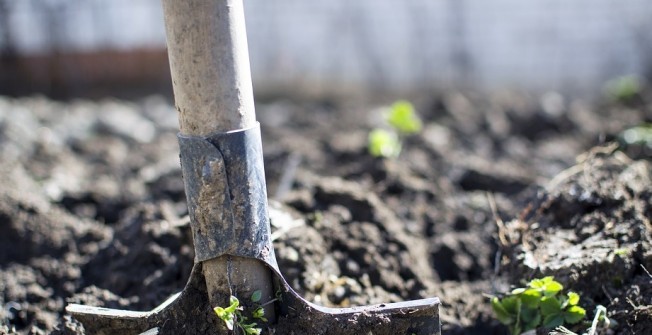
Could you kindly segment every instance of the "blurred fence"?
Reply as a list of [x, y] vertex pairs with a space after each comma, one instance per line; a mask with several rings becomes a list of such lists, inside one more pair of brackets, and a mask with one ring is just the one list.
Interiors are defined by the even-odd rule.
[[[259, 94], [309, 94], [314, 95], [374, 92], [391, 92], [397, 94], [455, 88], [486, 90], [509, 88], [536, 92], [555, 90], [579, 94], [596, 93], [606, 80], [624, 74], [650, 75], [652, 68], [652, 5], [649, 0], [357, 0], [244, 0], [245, 4], [254, 87]], [[0, 0], [0, 94], [42, 91], [52, 94], [75, 95], [90, 90], [169, 91], [169, 72], [164, 50], [165, 38], [160, 0]]]

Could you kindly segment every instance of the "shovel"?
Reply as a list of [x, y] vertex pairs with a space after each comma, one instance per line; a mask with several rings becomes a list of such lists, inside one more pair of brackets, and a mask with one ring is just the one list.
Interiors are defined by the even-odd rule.
[[[411, 334], [424, 335], [440, 334], [439, 298], [348, 308], [328, 308], [312, 304], [295, 293], [280, 273], [271, 243], [260, 130], [255, 115], [242, 0], [163, 0], [169, 57], [176, 107], [179, 113], [180, 131], [179, 136], [181, 165], [191, 222], [195, 252], [194, 266], [185, 289], [151, 311], [141, 312], [110, 309], [73, 304], [67, 306], [65, 310], [82, 323], [88, 334], [244, 334], [246, 329], [232, 325], [240, 321], [253, 322], [265, 334], [373, 334], [382, 335]], [[221, 321], [213, 311], [214, 307], [228, 308], [234, 296], [239, 302], [240, 320]], [[252, 312], [260, 307], [265, 318], [251, 318]]]

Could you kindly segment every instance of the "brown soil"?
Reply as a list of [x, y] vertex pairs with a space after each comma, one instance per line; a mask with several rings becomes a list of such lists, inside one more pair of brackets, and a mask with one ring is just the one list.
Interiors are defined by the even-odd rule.
[[[652, 277], [645, 270], [652, 270], [652, 199], [650, 149], [644, 146], [617, 147], [610, 144], [623, 129], [652, 120], [652, 110], [645, 97], [629, 104], [568, 102], [553, 94], [538, 98], [509, 94], [481, 97], [453, 93], [414, 101], [425, 123], [421, 134], [406, 139], [399, 160], [372, 159], [366, 152], [367, 132], [382, 121], [377, 103], [271, 101], [258, 103], [257, 114], [262, 125], [266, 172], [271, 206], [293, 218], [271, 217], [277, 257], [284, 277], [304, 297], [321, 305], [342, 307], [402, 301], [437, 296], [442, 300], [441, 315], [443, 334], [507, 334], [507, 330], [493, 318], [487, 297], [540, 275], [551, 275], [578, 292], [591, 318], [596, 305], [604, 305], [615, 322], [612, 334], [652, 334]], [[149, 310], [183, 288], [192, 269], [193, 250], [178, 159], [176, 112], [163, 98], [151, 97], [135, 102], [112, 101], [59, 103], [42, 98], [0, 98], [0, 334], [83, 334], [82, 327], [63, 312], [70, 302], [136, 310]]]

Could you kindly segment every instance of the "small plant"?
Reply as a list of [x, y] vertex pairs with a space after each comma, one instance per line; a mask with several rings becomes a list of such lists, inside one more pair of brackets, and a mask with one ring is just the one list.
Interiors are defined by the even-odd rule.
[[406, 136], [420, 132], [422, 127], [422, 123], [413, 106], [409, 101], [400, 100], [393, 103], [385, 117], [387, 123], [391, 130], [376, 128], [370, 132], [368, 140], [368, 149], [370, 154], [375, 157], [395, 158], [399, 155], [402, 145], [402, 139]]
[[647, 147], [652, 149], [652, 123], [645, 123], [643, 124], [629, 128], [623, 131], [618, 135], [618, 139], [620, 143], [621, 147], [626, 147], [634, 145], [638, 145]]
[[[243, 309], [238, 298], [234, 296], [231, 296], [229, 301], [230, 305], [224, 308], [219, 306], [214, 308], [214, 311], [219, 318], [224, 321], [229, 330], [233, 330], [235, 326], [241, 329], [244, 334], [249, 335], [261, 335], [262, 328], [258, 326], [258, 321], [265, 322], [269, 321], [264, 317], [264, 310], [263, 306], [257, 306], [251, 314], [251, 318], [254, 318], [253, 322], [248, 323], [249, 318], [242, 314]], [[259, 302], [262, 296], [262, 291], [254, 291], [251, 297], [251, 301], [255, 303]]]
[[401, 150], [402, 145], [400, 140], [396, 133], [383, 129], [375, 129], [370, 132], [369, 136], [369, 140], [368, 149], [371, 155], [375, 157], [380, 157], [393, 158], [398, 156]]
[[586, 314], [586, 310], [578, 305], [580, 296], [574, 292], [562, 293], [563, 285], [556, 281], [550, 276], [530, 281], [525, 288], [517, 288], [502, 298], [492, 297], [491, 302], [494, 313], [499, 321], [508, 327], [512, 335], [517, 335], [529, 330], [535, 329], [541, 326], [551, 329], [565, 324], [575, 324], [583, 320]]
[[387, 117], [387, 122], [402, 135], [408, 135], [418, 133], [422, 127], [422, 123], [413, 106], [409, 101], [399, 100], [392, 105], [388, 116]]
[[635, 98], [640, 95], [643, 90], [643, 83], [640, 77], [632, 75], [624, 76], [613, 79], [607, 82], [605, 86], [605, 93], [610, 99], [618, 102], [625, 103], [632, 101]]
[[627, 257], [630, 255], [630, 251], [628, 249], [624, 248], [619, 248], [614, 250], [614, 254], [620, 257]]
[[[607, 314], [607, 310], [604, 306], [598, 305], [595, 311], [595, 315], [590, 327], [581, 335], [596, 335], [599, 329], [608, 329], [611, 325], [613, 321], [608, 318]], [[580, 335], [574, 332], [573, 332], [562, 326], [558, 326], [555, 330], [563, 334], [570, 335]]]

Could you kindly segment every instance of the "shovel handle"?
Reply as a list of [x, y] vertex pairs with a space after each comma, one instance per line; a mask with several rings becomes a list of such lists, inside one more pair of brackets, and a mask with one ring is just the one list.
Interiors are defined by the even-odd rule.
[[180, 131], [183, 135], [204, 136], [213, 133], [244, 129], [254, 126], [256, 122], [243, 5], [242, 0], [162, 0], [167, 38], [169, 60], [176, 107], [179, 114]]
[[[257, 126], [255, 114], [243, 6], [242, 0], [162, 0], [166, 29], [168, 52], [176, 106], [179, 116], [181, 136], [206, 137], [212, 134], [229, 132]], [[271, 271], [260, 261], [252, 258], [223, 256], [202, 261], [202, 270], [212, 307], [229, 305], [229, 295], [234, 294], [250, 297], [254, 291], [262, 292], [262, 301], [271, 301], [274, 295]], [[265, 315], [271, 323], [275, 321], [274, 308], [270, 306], [265, 308]], [[238, 225], [251, 224], [247, 222], [234, 222]]]

